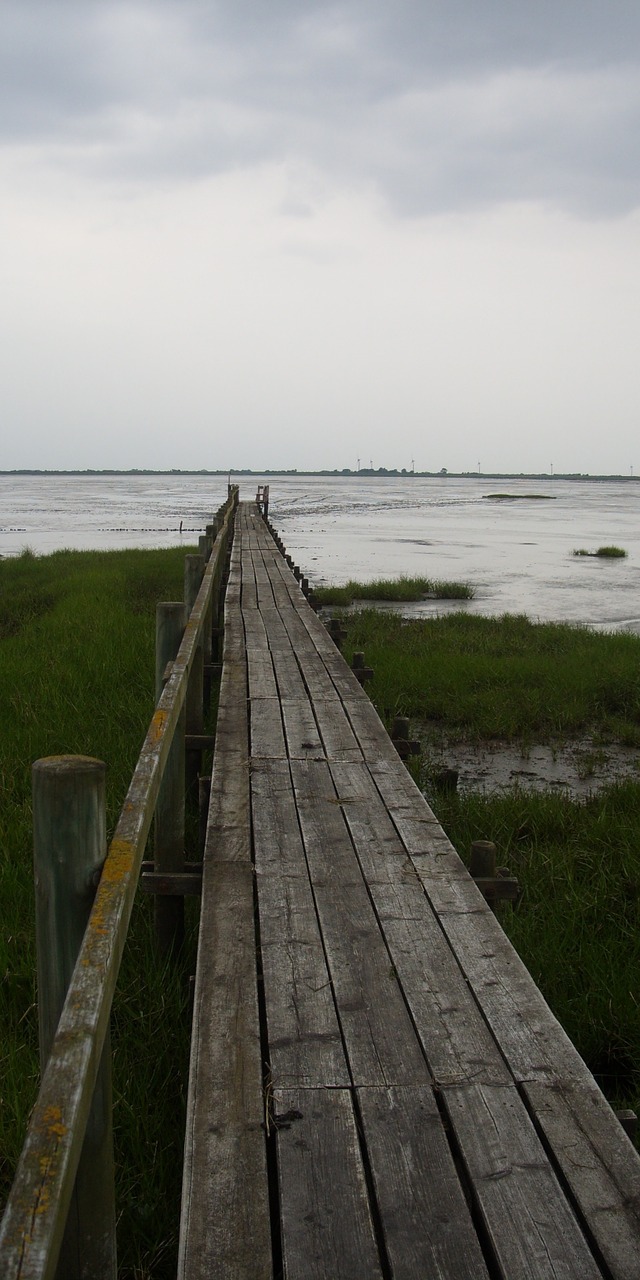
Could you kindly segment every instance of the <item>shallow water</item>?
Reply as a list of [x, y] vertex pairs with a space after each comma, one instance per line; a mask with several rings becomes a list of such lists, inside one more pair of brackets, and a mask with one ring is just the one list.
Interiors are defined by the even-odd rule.
[[[524, 613], [535, 619], [568, 621], [605, 629], [627, 629], [640, 633], [640, 484], [628, 481], [500, 480], [480, 477], [310, 477], [294, 475], [263, 477], [238, 477], [242, 499], [254, 498], [257, 483], [267, 480], [271, 491], [270, 515], [289, 551], [313, 583], [419, 574], [436, 579], [467, 581], [475, 588], [475, 599], [469, 603], [424, 602], [413, 607], [412, 613], [426, 616], [452, 608], [487, 614]], [[227, 476], [0, 476], [0, 555], [18, 554], [26, 545], [39, 554], [62, 548], [191, 545], [226, 496]], [[610, 561], [572, 556], [576, 548], [592, 550], [612, 543], [628, 551], [627, 559]], [[487, 496], [499, 493], [516, 497], [500, 501]]]

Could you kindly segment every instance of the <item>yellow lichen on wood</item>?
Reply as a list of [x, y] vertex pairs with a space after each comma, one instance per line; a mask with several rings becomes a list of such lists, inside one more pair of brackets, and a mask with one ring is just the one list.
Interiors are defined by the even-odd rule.
[[60, 1108], [56, 1106], [48, 1106], [43, 1115], [42, 1123], [49, 1133], [61, 1137], [65, 1135], [67, 1131], [67, 1126], [62, 1123], [62, 1113]]

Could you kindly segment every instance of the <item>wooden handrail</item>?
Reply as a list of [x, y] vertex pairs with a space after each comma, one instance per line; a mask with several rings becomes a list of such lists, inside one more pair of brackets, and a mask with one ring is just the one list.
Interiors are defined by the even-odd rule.
[[147, 837], [173, 737], [187, 694], [189, 677], [211, 613], [214, 584], [219, 583], [238, 498], [235, 486], [221, 511], [214, 545], [177, 655], [151, 721], [105, 861], [92, 910], [55, 1035], [0, 1228], [0, 1253], [3, 1280], [46, 1280], [54, 1276], [95, 1085]]

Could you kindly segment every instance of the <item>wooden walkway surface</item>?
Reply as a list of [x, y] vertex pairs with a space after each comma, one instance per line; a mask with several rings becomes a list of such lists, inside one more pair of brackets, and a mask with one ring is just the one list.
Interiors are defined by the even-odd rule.
[[225, 611], [224, 661], [205, 862], [185, 1159], [180, 1267], [181, 1280], [209, 1277], [303, 1280], [542, 1278], [640, 1277], [640, 1159], [587, 1069], [555, 1019], [397, 755], [372, 706], [309, 605], [253, 505], [240, 504]]

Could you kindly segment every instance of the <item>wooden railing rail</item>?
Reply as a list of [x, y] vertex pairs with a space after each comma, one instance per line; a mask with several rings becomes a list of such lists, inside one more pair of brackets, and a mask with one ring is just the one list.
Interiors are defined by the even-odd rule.
[[103, 867], [89, 919], [44, 1071], [40, 1088], [0, 1228], [0, 1268], [4, 1280], [46, 1280], [54, 1278], [104, 1045], [107, 1039], [111, 1007], [147, 839], [175, 733], [185, 706], [191, 672], [201, 666], [199, 654], [210, 651], [209, 633], [217, 618], [218, 600], [213, 598], [223, 571], [239, 493], [235, 486], [206, 536], [209, 559], [177, 653], [153, 715]]

